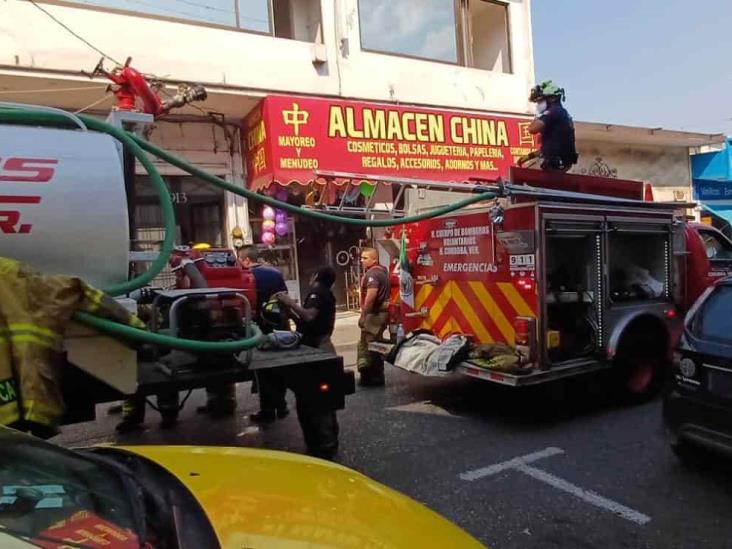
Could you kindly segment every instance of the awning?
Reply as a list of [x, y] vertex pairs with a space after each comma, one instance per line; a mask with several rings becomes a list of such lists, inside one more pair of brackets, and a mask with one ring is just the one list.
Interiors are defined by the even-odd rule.
[[732, 227], [732, 204], [725, 204], [723, 205], [706, 202], [702, 202], [701, 204], [704, 209], [712, 213], [718, 217], [722, 219]]
[[509, 167], [519, 158], [535, 148], [534, 137], [527, 131], [531, 119], [387, 104], [273, 95], [265, 98], [245, 119], [244, 148], [246, 152], [248, 184], [252, 190], [261, 190], [274, 182], [280, 185], [326, 183], [314, 175], [316, 171], [364, 173], [451, 182], [464, 182], [476, 177], [494, 180], [501, 176], [508, 176]]

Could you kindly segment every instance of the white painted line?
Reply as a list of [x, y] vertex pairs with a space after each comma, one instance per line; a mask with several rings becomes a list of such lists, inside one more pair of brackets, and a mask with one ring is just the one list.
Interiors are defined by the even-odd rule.
[[460, 474], [459, 479], [467, 481], [473, 481], [500, 473], [507, 470], [513, 470], [521, 472], [533, 478], [580, 499], [585, 502], [618, 515], [623, 518], [640, 525], [644, 525], [651, 521], [650, 517], [633, 509], [588, 490], [584, 489], [541, 469], [528, 465], [533, 462], [556, 455], [565, 454], [561, 448], [549, 447], [539, 451], [486, 467]]
[[588, 503], [616, 514], [639, 525], [643, 525], [651, 521], [650, 517], [614, 501], [606, 498], [596, 493], [577, 486], [561, 478], [555, 476], [543, 470], [524, 464], [518, 464], [515, 469], [524, 473], [535, 479], [546, 483], [560, 490], [570, 494]]
[[554, 447], [549, 447], [543, 450], [519, 457], [497, 464], [460, 474], [461, 480], [470, 481], [474, 481], [489, 476], [494, 475], [505, 470], [511, 469], [515, 469], [518, 465], [531, 463], [542, 459], [565, 453], [562, 449]]

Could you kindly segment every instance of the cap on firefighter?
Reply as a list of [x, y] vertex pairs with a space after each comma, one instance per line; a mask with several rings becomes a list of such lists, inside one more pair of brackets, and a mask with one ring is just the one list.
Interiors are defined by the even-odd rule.
[[532, 89], [530, 94], [529, 101], [533, 102], [537, 102], [546, 97], [557, 97], [564, 101], [565, 99], [565, 90], [556, 85], [552, 80], [548, 80], [539, 84]]

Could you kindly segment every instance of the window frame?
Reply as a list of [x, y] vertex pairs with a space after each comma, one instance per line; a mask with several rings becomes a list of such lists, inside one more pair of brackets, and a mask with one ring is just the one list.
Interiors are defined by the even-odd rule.
[[240, 21], [240, 0], [233, 0], [236, 25], [228, 25], [192, 19], [148, 13], [144, 11], [129, 10], [122, 8], [114, 8], [83, 3], [70, 0], [37, 0], [40, 3], [113, 14], [138, 17], [160, 21], [178, 23], [201, 27], [219, 29], [287, 40], [291, 40], [296, 42], [322, 44], [322, 28], [323, 24], [322, 5], [320, 12], [320, 30], [315, 42], [311, 42], [275, 36], [275, 29], [272, 0], [267, 0], [269, 32], [265, 32], [242, 27]]
[[[514, 75], [513, 64], [513, 42], [511, 33], [510, 2], [502, 0], [453, 0], [456, 54], [457, 60], [455, 62], [409, 54], [363, 47], [363, 26], [361, 20], [361, 0], [357, 0], [357, 5], [359, 28], [359, 41], [361, 51], [373, 54], [424, 61], [452, 66], [457, 66], [500, 74]], [[469, 5], [471, 1], [485, 2], [503, 7], [506, 13], [506, 34], [508, 53], [508, 70], [500, 72], [474, 66], [471, 43], [472, 31], [469, 14]]]

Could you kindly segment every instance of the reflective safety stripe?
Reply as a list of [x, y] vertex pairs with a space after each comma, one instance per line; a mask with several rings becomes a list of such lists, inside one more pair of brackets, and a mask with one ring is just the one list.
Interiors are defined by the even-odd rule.
[[0, 424], [4, 425], [8, 425], [13, 423], [19, 421], [20, 417], [18, 403], [16, 402], [11, 402], [0, 406]]
[[99, 290], [94, 289], [90, 288], [85, 288], [84, 292], [85, 296], [91, 303], [91, 305], [88, 309], [89, 312], [93, 312], [97, 311], [100, 307], [105, 294]]
[[58, 348], [57, 345], [47, 339], [45, 339], [34, 334], [26, 333], [27, 334], [19, 333], [5, 333], [4, 335], [0, 331], [0, 345], [3, 344], [31, 343], [46, 348], [54, 350]]
[[63, 413], [62, 409], [54, 409], [44, 404], [37, 401], [23, 399], [24, 419], [27, 421], [31, 421], [51, 427], [54, 427], [58, 422]]
[[7, 326], [10, 332], [28, 332], [53, 339], [59, 341], [59, 342], [63, 340], [63, 336], [61, 334], [57, 333], [50, 329], [30, 323], [11, 323]]

